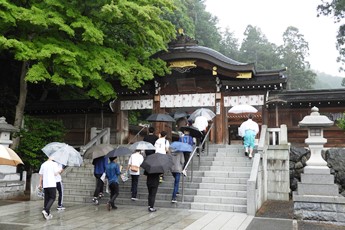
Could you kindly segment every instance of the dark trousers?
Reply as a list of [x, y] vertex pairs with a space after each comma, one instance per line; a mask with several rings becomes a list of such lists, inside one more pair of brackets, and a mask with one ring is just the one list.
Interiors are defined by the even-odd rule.
[[[204, 140], [206, 133], [205, 131], [201, 131], [201, 133], [204, 135], [199, 138], [196, 138], [197, 143], [196, 143], [198, 147], [199, 147], [200, 145]], [[203, 151], [205, 148], [205, 143], [206, 145], [205, 141], [204, 143], [201, 148], [202, 148]], [[200, 149], [198, 148], [197, 151], [199, 154], [200, 150]]]
[[98, 197], [99, 195], [99, 193], [103, 193], [104, 182], [100, 179], [102, 175], [103, 174], [94, 174], [94, 175], [96, 178], [96, 188], [94, 192], [94, 197]]
[[63, 200], [63, 186], [62, 182], [57, 182], [56, 184], [56, 188], [58, 192], [58, 206], [62, 206], [63, 202], [62, 204]]
[[56, 198], [56, 187], [51, 187], [47, 188], [44, 188], [44, 209], [48, 214], [49, 216], [50, 212], [50, 209], [54, 202]]
[[183, 168], [184, 169], [190, 157], [191, 152], [183, 152], [184, 156], [184, 161], [185, 159]]
[[132, 198], [136, 198], [137, 196], [137, 189], [139, 177], [139, 175], [131, 175], [131, 196]]
[[114, 208], [115, 206], [115, 201], [117, 197], [119, 194], [119, 184], [117, 183], [111, 183], [110, 185], [109, 183], [109, 188], [111, 195], [110, 193], [110, 198], [109, 202], [112, 207]]
[[159, 178], [160, 174], [155, 173], [153, 174], [149, 174], [147, 175], [147, 179], [148, 197], [148, 205], [151, 209], [152, 208], [154, 207], [156, 195], [158, 190], [159, 182]]

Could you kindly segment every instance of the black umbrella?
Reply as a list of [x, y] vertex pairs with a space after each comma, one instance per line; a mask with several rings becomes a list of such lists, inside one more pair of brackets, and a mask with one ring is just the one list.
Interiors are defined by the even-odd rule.
[[173, 165], [173, 160], [171, 155], [156, 153], [148, 156], [147, 156], [143, 163], [142, 162], [141, 166], [148, 174], [157, 173], [163, 173], [167, 172], [171, 170]]
[[174, 119], [176, 120], [180, 118], [187, 117], [188, 115], [186, 112], [182, 111], [176, 111], [174, 114]]
[[115, 149], [109, 152], [109, 153], [105, 156], [109, 158], [113, 157], [117, 157], [127, 155], [132, 153], [132, 152], [129, 148], [121, 146], [120, 146]]
[[152, 114], [146, 119], [147, 121], [156, 122], [175, 122], [174, 118], [167, 114], [163, 114], [157, 113], [159, 114]]
[[185, 127], [181, 127], [180, 130], [180, 131], [185, 132], [183, 131], [188, 131], [190, 136], [194, 137], [199, 138], [203, 136], [203, 133], [201, 132], [196, 128], [192, 126], [183, 126]]

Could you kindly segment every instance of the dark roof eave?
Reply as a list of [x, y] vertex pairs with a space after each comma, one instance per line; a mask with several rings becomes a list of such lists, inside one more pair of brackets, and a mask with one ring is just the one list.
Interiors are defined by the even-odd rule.
[[171, 49], [167, 52], [158, 53], [156, 57], [158, 57], [165, 61], [179, 60], [188, 59], [197, 59], [213, 63], [215, 65], [223, 68], [232, 70], [237, 71], [250, 71], [254, 73], [256, 72], [255, 67], [253, 63], [241, 63], [233, 60], [214, 50], [210, 49], [206, 47], [198, 46], [192, 46], [188, 47], [181, 48], [181, 47]]

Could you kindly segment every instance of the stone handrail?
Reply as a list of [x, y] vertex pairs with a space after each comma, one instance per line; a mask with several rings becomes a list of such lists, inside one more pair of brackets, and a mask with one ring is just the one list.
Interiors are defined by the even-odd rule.
[[[267, 165], [268, 159], [267, 154], [270, 148], [270, 146], [274, 148], [281, 146], [286, 146], [288, 142], [287, 141], [287, 125], [281, 125], [280, 128], [267, 128], [267, 125], [262, 125], [260, 137], [257, 150], [258, 150], [258, 153], [254, 155], [252, 168], [249, 180], [247, 182], [247, 214], [254, 216], [256, 212], [267, 199], [268, 195], [268, 169]], [[280, 145], [275, 147], [274, 145]]]
[[254, 154], [253, 161], [252, 169], [251, 171], [249, 180], [247, 182], [247, 214], [250, 215], [255, 216], [256, 211], [260, 208], [263, 202], [267, 199], [267, 195], [265, 195], [267, 190], [267, 173], [266, 175], [267, 170], [265, 170], [266, 166], [265, 161], [266, 156], [265, 152], [267, 149], [268, 144], [267, 131], [267, 126], [262, 124], [260, 137], [258, 145], [258, 154]]
[[98, 132], [96, 128], [91, 128], [91, 135], [92, 139], [85, 145], [80, 147], [80, 154], [83, 156], [86, 151], [91, 147], [94, 145], [101, 144], [109, 144], [110, 142], [110, 128], [106, 128]]

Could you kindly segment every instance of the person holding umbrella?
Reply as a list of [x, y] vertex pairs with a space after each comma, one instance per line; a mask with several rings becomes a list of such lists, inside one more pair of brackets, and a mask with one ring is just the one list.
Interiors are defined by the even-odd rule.
[[252, 155], [255, 144], [255, 137], [259, 131], [259, 127], [257, 123], [256, 122], [251, 119], [253, 119], [253, 115], [249, 113], [247, 121], [243, 122], [240, 127], [239, 130], [239, 135], [243, 137], [244, 139], [245, 156], [246, 154], [247, 156], [249, 152], [249, 159], [250, 159], [254, 156]]
[[96, 179], [96, 187], [94, 193], [94, 198], [91, 200], [95, 203], [94, 204], [98, 205], [99, 204], [99, 200], [98, 199], [103, 197], [104, 182], [103, 181], [101, 178], [103, 174], [104, 173], [105, 173], [106, 166], [108, 165], [108, 158], [104, 156], [100, 157], [93, 159], [92, 163], [94, 166], [94, 175]]
[[129, 171], [131, 176], [131, 200], [135, 201], [138, 200], [137, 195], [137, 190], [138, 182], [140, 174], [140, 166], [142, 163], [144, 159], [141, 153], [141, 150], [136, 150], [130, 157], [128, 163], [128, 165], [126, 171], [130, 170]]
[[144, 173], [147, 177], [147, 181], [146, 183], [148, 191], [148, 204], [149, 206], [148, 211], [151, 212], [155, 212], [156, 210], [154, 207], [156, 195], [158, 189], [159, 183], [159, 178], [161, 174], [166, 172], [171, 171], [172, 166], [173, 162], [171, 154], [165, 154], [155, 153], [145, 158], [145, 159], [141, 166], [145, 171]]
[[[204, 116], [197, 116], [193, 124], [191, 125], [193, 126], [199, 130], [203, 135], [199, 138], [197, 138], [197, 145], [199, 146], [203, 141], [207, 131], [207, 128], [209, 124], [207, 118]], [[204, 152], [205, 146], [205, 142], [202, 146], [202, 152]], [[197, 151], [199, 155], [199, 148]]]
[[40, 177], [39, 184], [39, 188], [43, 188], [44, 190], [44, 208], [42, 211], [43, 217], [47, 220], [49, 220], [53, 218], [52, 214], [50, 213], [50, 209], [54, 202], [56, 198], [56, 181], [55, 176], [56, 176], [61, 173], [61, 171], [56, 162], [54, 162], [52, 157], [49, 157], [48, 160], [43, 163], [40, 168], [39, 173]]
[[63, 186], [62, 182], [61, 173], [63, 170], [63, 165], [57, 162], [60, 172], [59, 174], [55, 176], [56, 182], [56, 186], [58, 193], [58, 205], [57, 210], [62, 211], [60, 210], [65, 210], [65, 207], [63, 205]]
[[106, 174], [106, 178], [108, 179], [110, 194], [110, 198], [107, 204], [107, 208], [109, 212], [112, 209], [117, 209], [117, 206], [115, 206], [115, 200], [119, 194], [119, 189], [118, 178], [121, 173], [122, 167], [123, 166], [120, 166], [116, 163], [117, 157], [111, 157], [109, 158], [110, 162], [106, 167], [106, 171], [105, 169]]

